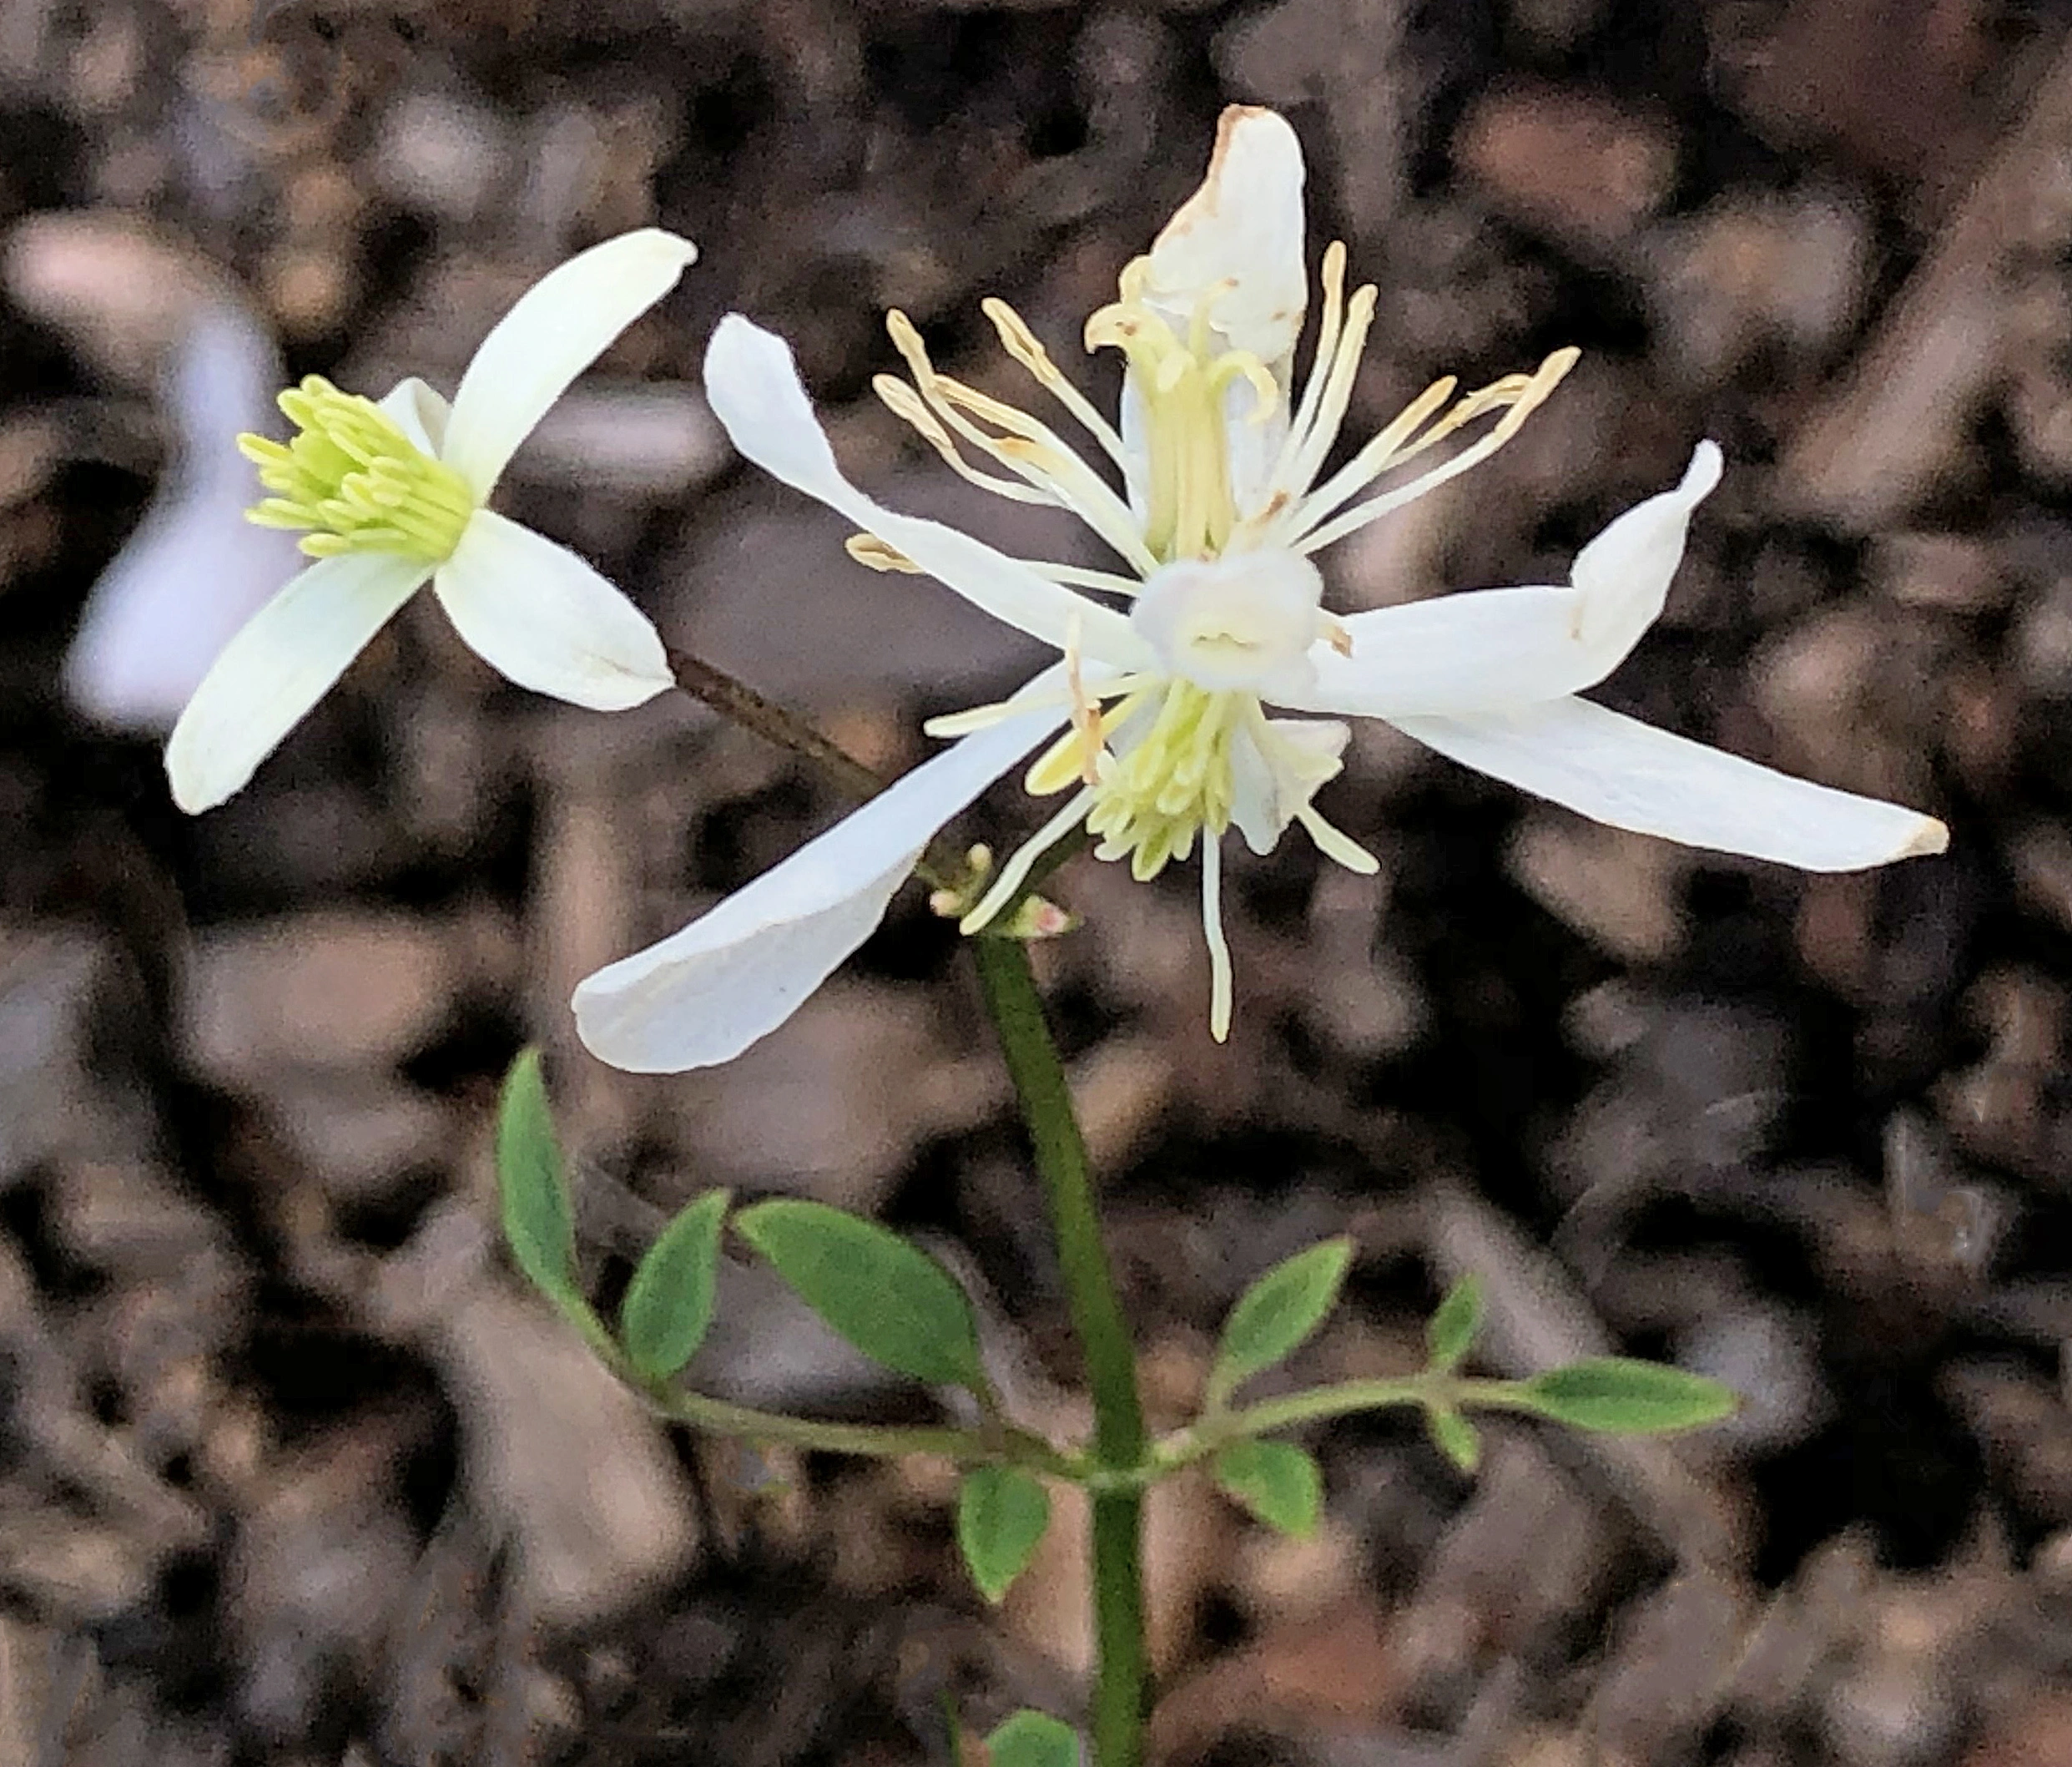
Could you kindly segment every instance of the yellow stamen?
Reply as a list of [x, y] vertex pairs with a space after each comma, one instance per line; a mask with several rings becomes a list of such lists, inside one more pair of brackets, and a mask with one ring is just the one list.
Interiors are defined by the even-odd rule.
[[1527, 381], [1524, 389], [1509, 396], [1510, 401], [1497, 423], [1489, 432], [1457, 455], [1399, 487], [1354, 507], [1305, 534], [1300, 533], [1304, 514], [1299, 507], [1296, 517], [1297, 549], [1306, 554], [1321, 549], [1476, 466], [1509, 442], [1535, 410], [1548, 397], [1579, 359], [1580, 351], [1570, 346], [1552, 353]]
[[860, 533], [848, 538], [844, 548], [855, 561], [877, 572], [922, 574], [920, 568], [904, 553], [873, 535]]
[[981, 301], [981, 310], [993, 324], [1004, 348], [1090, 432], [1117, 467], [1127, 471], [1127, 455], [1119, 434], [1066, 376], [1027, 325], [1007, 303], [993, 296]]
[[1102, 755], [1109, 736], [1129, 720], [1145, 702], [1142, 694], [1132, 694], [1101, 714], [1098, 722], [1081, 726], [1075, 717], [1073, 726], [1032, 765], [1025, 777], [1024, 788], [1033, 797], [1050, 796], [1076, 782], [1098, 784]]
[[1344, 281], [1349, 255], [1343, 241], [1333, 241], [1323, 255], [1319, 279], [1323, 297], [1318, 335], [1308, 377], [1273, 480], [1278, 490], [1287, 488], [1280, 467], [1289, 462], [1315, 420], [1329, 370], [1335, 359], [1344, 311]]
[[1084, 686], [1081, 663], [1081, 621], [1076, 613], [1070, 620], [1062, 657], [1071, 708], [1071, 726], [1081, 747], [1081, 777], [1084, 784], [1092, 787], [1099, 783], [1097, 763], [1102, 740], [1101, 712], [1098, 701], [1088, 695]]
[[1142, 881], [1156, 875], [1171, 858], [1187, 856], [1200, 830], [1218, 837], [1229, 825], [1234, 788], [1229, 742], [1250, 695], [1210, 692], [1183, 679], [1168, 684], [1151, 728], [1125, 756], [1106, 759], [1086, 820], [1090, 831], [1102, 839], [1096, 856], [1107, 860], [1129, 856], [1133, 876]]
[[890, 375], [880, 375], [873, 378], [872, 387], [884, 404], [918, 433], [960, 477], [974, 484], [1011, 500], [1035, 504], [1050, 504], [1055, 499], [1029, 486], [982, 472], [970, 465], [963, 457], [954, 439], [912, 386]]
[[[941, 452], [949, 438], [937, 439], [942, 425], [971, 447], [1011, 469], [1030, 489], [1008, 489], [1006, 482], [967, 467], [952, 448], [944, 455], [963, 476], [1016, 500], [1052, 503], [1072, 509], [1136, 568], [1147, 573], [1158, 562], [1147, 551], [1127, 506], [1060, 437], [1033, 417], [936, 371], [917, 331], [905, 314], [895, 309], [887, 314], [887, 331], [914, 376], [914, 391], [940, 423], [933, 434], [909, 411], [893, 406]], [[1008, 432], [1005, 437], [987, 434], [965, 414], [968, 410]], [[880, 397], [894, 400], [880, 387]]]
[[1299, 492], [1313, 480], [1337, 436], [1349, 404], [1352, 388], [1379, 299], [1374, 285], [1364, 285], [1351, 295], [1333, 356], [1325, 368], [1322, 389], [1308, 427], [1298, 436], [1292, 430], [1273, 476], [1274, 487]]
[[280, 408], [297, 427], [298, 434], [285, 446], [250, 433], [238, 437], [239, 450], [258, 467], [260, 483], [270, 493], [245, 512], [259, 526], [306, 530], [298, 546], [308, 556], [324, 558], [349, 553], [388, 553], [437, 564], [451, 556], [477, 504], [472, 492], [457, 472], [421, 451], [393, 419], [364, 396], [345, 394], [321, 376], [311, 376], [278, 396]]
[[1149, 260], [1140, 258], [1126, 269], [1120, 281], [1120, 299], [1090, 317], [1084, 334], [1089, 351], [1109, 346], [1122, 351], [1143, 399], [1146, 450], [1144, 538], [1160, 562], [1218, 554], [1228, 543], [1238, 518], [1230, 479], [1225, 393], [1233, 382], [1243, 379], [1255, 393], [1251, 422], [1263, 424], [1279, 404], [1280, 388], [1265, 364], [1253, 352], [1232, 350], [1213, 354], [1212, 309], [1233, 285], [1217, 284], [1197, 300], [1183, 342], [1142, 296]]

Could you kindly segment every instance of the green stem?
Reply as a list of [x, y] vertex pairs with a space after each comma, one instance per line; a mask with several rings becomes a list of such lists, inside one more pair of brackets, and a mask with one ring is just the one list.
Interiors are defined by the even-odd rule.
[[[988, 1010], [995, 1022], [1030, 1134], [1056, 1240], [1069, 1310], [1085, 1361], [1095, 1413], [1091, 1545], [1097, 1669], [1093, 1706], [1094, 1759], [1097, 1767], [1140, 1767], [1147, 1685], [1144, 1643], [1141, 1489], [1125, 1482], [1147, 1466], [1148, 1444], [1137, 1388], [1135, 1354], [1106, 1252], [1085, 1149], [1060, 1059], [1048, 1032], [1025, 945], [1011, 938], [981, 937], [970, 942]], [[1102, 1476], [1122, 1476], [1108, 1486]]]
[[1040, 1437], [989, 1412], [986, 1426], [976, 1430], [947, 1426], [886, 1426], [824, 1421], [756, 1409], [643, 1377], [628, 1361], [620, 1346], [587, 1300], [572, 1291], [560, 1297], [561, 1310], [603, 1365], [658, 1414], [698, 1429], [756, 1442], [865, 1457], [895, 1458], [910, 1454], [940, 1455], [963, 1465], [1014, 1464], [1064, 1479], [1084, 1481], [1087, 1468]]
[[1239, 1409], [1207, 1416], [1159, 1442], [1153, 1456], [1149, 1476], [1153, 1479], [1209, 1457], [1228, 1444], [1295, 1426], [1364, 1411], [1425, 1404], [1540, 1413], [1544, 1407], [1516, 1382], [1459, 1377], [1449, 1373], [1423, 1372], [1404, 1377], [1356, 1381], [1302, 1391]]
[[654, 1409], [673, 1419], [700, 1429], [759, 1442], [867, 1457], [893, 1458], [911, 1454], [932, 1454], [950, 1458], [960, 1465], [1011, 1463], [1067, 1479], [1079, 1476], [1075, 1462], [1030, 1432], [1010, 1427], [988, 1431], [939, 1426], [904, 1427], [842, 1424], [759, 1411], [677, 1388], [642, 1387]]
[[1091, 1542], [1097, 1667], [1092, 1718], [1095, 1767], [1138, 1767], [1142, 1759], [1144, 1721], [1148, 1699], [1142, 1557], [1142, 1492], [1097, 1493], [1091, 1502]]

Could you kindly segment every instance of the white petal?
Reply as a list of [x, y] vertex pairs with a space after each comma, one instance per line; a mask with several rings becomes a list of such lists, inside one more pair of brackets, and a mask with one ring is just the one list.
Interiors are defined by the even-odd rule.
[[1771, 770], [1581, 700], [1570, 698], [1508, 714], [1473, 718], [1392, 719], [1403, 731], [1456, 761], [1614, 826], [1717, 851], [1762, 858], [1817, 871], [1853, 871], [1946, 849], [1948, 832], [1941, 821], [1895, 805], [1825, 787]]
[[653, 623], [616, 588], [571, 551], [493, 512], [483, 508], [471, 516], [457, 548], [433, 578], [435, 594], [464, 640], [495, 668], [519, 685], [592, 709], [615, 710], [637, 706], [673, 684], [664, 649]]
[[874, 929], [934, 833], [1066, 721], [1064, 711], [1055, 708], [1018, 715], [960, 741], [902, 777], [893, 786], [673, 936], [595, 973], [578, 986], [572, 1000], [579, 1037], [599, 1058], [631, 1072], [675, 1072], [723, 1063], [777, 1027]]
[[455, 397], [441, 455], [485, 501], [511, 456], [552, 402], [626, 328], [672, 288], [698, 254], [690, 241], [650, 227], [630, 232], [591, 247], [556, 268], [528, 290], [487, 334], [466, 369]]
[[1224, 398], [1224, 431], [1233, 502], [1241, 519], [1258, 515], [1272, 495], [1274, 474], [1290, 430], [1289, 401], [1283, 396], [1263, 421], [1253, 421], [1259, 395], [1250, 381], [1239, 378], [1227, 389]]
[[250, 467], [228, 443], [239, 431], [266, 429], [278, 417], [273, 401], [283, 376], [272, 337], [261, 322], [238, 305], [202, 308], [178, 345], [164, 393], [164, 408], [177, 429], [179, 448], [138, 527], [94, 585], [63, 665], [66, 692], [86, 715], [110, 728], [168, 731], [231, 637], [306, 563], [290, 533], [249, 524], [241, 517], [256, 494]]
[[1232, 819], [1253, 852], [1270, 853], [1289, 824], [1322, 787], [1342, 770], [1342, 757], [1351, 735], [1349, 726], [1336, 721], [1264, 719], [1264, 746], [1254, 728], [1241, 728], [1229, 746], [1233, 773]]
[[816, 497], [994, 617], [1062, 650], [1076, 626], [1086, 657], [1126, 669], [1148, 666], [1152, 656], [1122, 615], [1041, 576], [1028, 566], [941, 523], [895, 514], [858, 491], [844, 477], [800, 382], [790, 350], [782, 340], [738, 315], [728, 315], [715, 331], [704, 360], [708, 402], [741, 454], [789, 485]]
[[190, 815], [213, 807], [235, 792], [431, 572], [430, 565], [388, 554], [355, 553], [316, 561], [293, 579], [232, 637], [183, 711], [167, 743], [165, 763], [174, 801]]
[[1317, 684], [1300, 696], [1279, 701], [1294, 709], [1385, 718], [1475, 714], [1558, 699], [1594, 685], [1612, 672], [1659, 615], [1683, 552], [1691, 512], [1719, 482], [1722, 457], [1710, 441], [1700, 442], [1681, 484], [1625, 512], [1586, 545], [1575, 560], [1570, 584], [1470, 591], [1355, 614], [1343, 622], [1353, 641], [1349, 656], [1320, 647], [1313, 655]]
[[1271, 368], [1283, 365], [1293, 351], [1302, 326], [1308, 291], [1303, 254], [1303, 164], [1298, 139], [1287, 122], [1270, 109], [1233, 105], [1223, 111], [1207, 175], [1199, 189], [1178, 210], [1152, 245], [1146, 296], [1182, 336], [1200, 300], [1220, 284], [1232, 284], [1211, 308], [1212, 326], [1235, 348], [1255, 354]]
[[1638, 618], [1635, 639], [1659, 615], [1670, 580], [1681, 558], [1691, 512], [1720, 484], [1724, 462], [1718, 446], [1708, 439], [1698, 442], [1678, 486], [1643, 501], [1613, 521], [1580, 550], [1571, 568], [1571, 583], [1587, 605], [1591, 623], [1616, 626]]
[[400, 382], [377, 403], [380, 409], [401, 428], [412, 444], [426, 455], [437, 458], [444, 444], [452, 409], [446, 399], [421, 378], [411, 376]]

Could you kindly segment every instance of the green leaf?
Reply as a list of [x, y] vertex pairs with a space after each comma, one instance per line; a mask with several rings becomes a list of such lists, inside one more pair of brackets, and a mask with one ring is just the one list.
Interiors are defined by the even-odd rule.
[[1209, 1376], [1208, 1393], [1211, 1407], [1220, 1405], [1245, 1380], [1284, 1359], [1314, 1331], [1336, 1300], [1354, 1248], [1350, 1239], [1341, 1237], [1313, 1245], [1276, 1265], [1252, 1285], [1233, 1306], [1223, 1325], [1217, 1360]]
[[1046, 1532], [1050, 1517], [1050, 1499], [1041, 1481], [1023, 1468], [1005, 1466], [981, 1466], [966, 1472], [960, 1487], [956, 1525], [958, 1544], [976, 1585], [990, 1602], [997, 1603], [1026, 1567]]
[[522, 1051], [508, 1073], [502, 1091], [497, 1133], [496, 1156], [502, 1227], [515, 1261], [532, 1284], [565, 1311], [583, 1305], [576, 1285], [572, 1212], [537, 1048]]
[[731, 1194], [717, 1189], [701, 1196], [676, 1215], [644, 1255], [623, 1298], [620, 1317], [623, 1343], [633, 1369], [649, 1380], [666, 1381], [683, 1367], [703, 1341], [713, 1317], [720, 1234]]
[[1485, 1288], [1480, 1278], [1471, 1274], [1460, 1279], [1449, 1290], [1428, 1321], [1426, 1330], [1428, 1366], [1433, 1371], [1450, 1372], [1459, 1366], [1472, 1345], [1483, 1320]]
[[1436, 1446], [1463, 1473], [1472, 1474], [1480, 1464], [1481, 1445], [1479, 1433], [1467, 1418], [1454, 1407], [1434, 1406], [1426, 1410], [1427, 1427]]
[[1300, 1447], [1285, 1442], [1253, 1439], [1236, 1443], [1219, 1452], [1213, 1462], [1213, 1476], [1219, 1487], [1261, 1520], [1283, 1532], [1303, 1537], [1313, 1533], [1320, 1517], [1323, 1497], [1322, 1473], [1313, 1457]]
[[990, 1767], [1080, 1767], [1081, 1758], [1078, 1736], [1069, 1725], [1047, 1714], [1025, 1708], [1011, 1715], [985, 1739]]
[[986, 1387], [970, 1303], [954, 1280], [933, 1258], [876, 1224], [817, 1203], [779, 1199], [754, 1205], [734, 1217], [736, 1229], [828, 1325], [868, 1356], [895, 1371], [924, 1381]]
[[1718, 1421], [1738, 1409], [1740, 1397], [1722, 1383], [1671, 1366], [1626, 1358], [1610, 1357], [1584, 1360], [1542, 1374], [1524, 1382], [1518, 1391], [1533, 1410], [1547, 1417], [1586, 1431], [1656, 1434]]

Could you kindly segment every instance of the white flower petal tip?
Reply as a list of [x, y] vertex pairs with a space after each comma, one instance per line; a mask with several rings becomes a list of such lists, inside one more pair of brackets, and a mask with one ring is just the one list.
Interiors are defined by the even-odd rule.
[[[1053, 706], [1012, 716], [944, 751], [675, 934], [597, 972], [577, 986], [572, 1002], [581, 1040], [600, 1060], [633, 1073], [678, 1072], [723, 1063], [779, 1027], [871, 932], [934, 833], [1066, 720], [1065, 709]], [[1024, 691], [1054, 686], [1062, 672], [1053, 669]]]
[[1936, 818], [1922, 815], [1916, 830], [1900, 851], [1894, 854], [1894, 859], [1938, 856], [1948, 851], [1950, 842], [1949, 830], [1946, 824]]
[[1470, 718], [1409, 718], [1395, 720], [1405, 733], [1455, 761], [1611, 825], [1717, 852], [1759, 858], [1821, 873], [1860, 871], [1946, 850], [1949, 831], [1942, 821], [1899, 805], [1801, 780], [1575, 698], [1510, 713]]
[[497, 670], [518, 685], [592, 709], [622, 710], [638, 706], [674, 684], [663, 644], [653, 626], [626, 596], [572, 552], [492, 511], [481, 510], [471, 518], [455, 553], [433, 578], [434, 593], [465, 641]]
[[1145, 296], [1183, 330], [1201, 301], [1225, 284], [1211, 310], [1212, 324], [1237, 349], [1252, 352], [1271, 366], [1293, 352], [1301, 331], [1307, 300], [1307, 275], [1303, 260], [1303, 162], [1298, 138], [1283, 118], [1263, 107], [1230, 106], [1222, 113], [1208, 171], [1202, 184], [1175, 214], [1152, 246]]
[[834, 457], [799, 377], [793, 353], [785, 341], [738, 313], [724, 315], [708, 340], [703, 373], [708, 404], [743, 457], [789, 484], [817, 496], [816, 485], [841, 475]]
[[175, 805], [190, 815], [214, 808], [243, 787], [259, 765], [340, 675], [381, 628], [430, 575], [431, 566], [390, 554], [352, 553], [317, 561], [292, 580], [231, 638], [183, 710], [169, 739], [164, 760]]
[[1676, 489], [1689, 497], [1693, 506], [1717, 488], [1723, 475], [1724, 458], [1719, 446], [1709, 439], [1702, 439], [1696, 445], [1685, 475]]
[[1594, 686], [1615, 670], [1660, 616], [1683, 557], [1693, 511], [1720, 483], [1724, 461], [1716, 443], [1701, 441], [1678, 484], [1626, 510], [1586, 543], [1575, 559], [1570, 583], [1464, 592], [1354, 614], [1342, 621], [1350, 650], [1313, 652], [1316, 684], [1281, 702], [1293, 709], [1380, 716], [1480, 716], [1559, 699]]
[[557, 267], [527, 291], [490, 331], [466, 369], [455, 396], [440, 457], [466, 481], [479, 499], [486, 499], [512, 453], [562, 393], [628, 326], [669, 291], [698, 254], [691, 242], [659, 229], [646, 228], [622, 235], [588, 249]]
[[[916, 850], [865, 876], [849, 874], [844, 890], [789, 904], [778, 869], [723, 902], [671, 938], [598, 971], [577, 987], [571, 1001], [579, 1039], [596, 1058], [624, 1071], [640, 1073], [683, 1072], [728, 1062], [779, 1026], [875, 929], [920, 856]], [[759, 886], [768, 900], [759, 915], [750, 901]], [[812, 843], [793, 859], [813, 851]]]
[[1717, 445], [1707, 439], [1697, 443], [1683, 477], [1675, 487], [1645, 499], [1611, 522], [1578, 553], [1571, 570], [1571, 583], [1586, 602], [1593, 598], [1624, 610], [1637, 605], [1652, 605], [1647, 623], [1657, 614], [1686, 544], [1689, 522], [1696, 508], [1720, 484], [1724, 461]]

